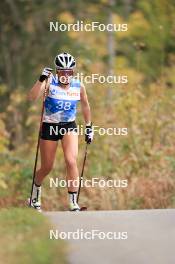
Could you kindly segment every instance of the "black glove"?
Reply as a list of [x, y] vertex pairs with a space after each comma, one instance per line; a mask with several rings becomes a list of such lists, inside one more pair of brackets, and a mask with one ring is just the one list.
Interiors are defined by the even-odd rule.
[[39, 81], [42, 82], [47, 79], [53, 70], [52, 68], [47, 68], [47, 67], [43, 69], [42, 73], [39, 78]]
[[92, 142], [94, 133], [92, 125], [92, 122], [90, 125], [86, 125], [85, 134], [85, 139], [86, 143], [90, 144]]

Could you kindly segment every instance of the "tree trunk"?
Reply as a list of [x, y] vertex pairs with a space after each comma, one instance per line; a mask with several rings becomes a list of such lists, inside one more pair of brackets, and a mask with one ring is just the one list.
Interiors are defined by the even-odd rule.
[[[110, 75], [114, 75], [114, 67], [115, 51], [115, 47], [114, 32], [110, 31], [108, 31], [107, 34], [107, 41], [108, 59], [108, 69], [107, 74]], [[113, 24], [113, 14], [114, 0], [108, 0], [108, 6], [109, 4], [108, 13], [107, 24]], [[107, 92], [107, 103], [109, 106], [110, 101], [112, 97], [112, 89], [109, 85], [109, 88]]]

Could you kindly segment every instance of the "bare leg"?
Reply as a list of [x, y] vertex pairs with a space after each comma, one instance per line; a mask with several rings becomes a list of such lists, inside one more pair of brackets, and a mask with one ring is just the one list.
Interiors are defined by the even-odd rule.
[[78, 147], [78, 135], [74, 133], [68, 133], [70, 134], [65, 134], [62, 140], [62, 146], [64, 154], [65, 162], [66, 162], [67, 176], [67, 180], [72, 180], [70, 186], [68, 186], [68, 191], [71, 192], [77, 192], [78, 188], [79, 187], [75, 187], [73, 183], [75, 181], [73, 180], [78, 180], [79, 174], [77, 165]]
[[41, 185], [43, 180], [49, 173], [52, 169], [55, 158], [56, 151], [58, 143], [57, 142], [57, 141], [46, 140], [40, 139], [40, 145], [41, 161], [41, 165], [40, 169], [36, 172], [35, 182], [37, 185]]

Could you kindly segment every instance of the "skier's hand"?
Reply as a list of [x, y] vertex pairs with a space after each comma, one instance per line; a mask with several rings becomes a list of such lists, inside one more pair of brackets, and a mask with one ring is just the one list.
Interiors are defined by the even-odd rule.
[[42, 82], [47, 79], [53, 70], [52, 68], [45, 67], [42, 72], [42, 73], [39, 78], [39, 81]]
[[91, 143], [93, 139], [94, 133], [92, 125], [92, 122], [90, 125], [86, 125], [85, 134], [85, 139], [86, 143], [90, 144]]

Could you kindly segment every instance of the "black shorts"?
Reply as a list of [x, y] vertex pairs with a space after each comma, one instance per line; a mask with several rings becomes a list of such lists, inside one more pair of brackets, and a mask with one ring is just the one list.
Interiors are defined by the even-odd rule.
[[76, 121], [71, 121], [73, 122], [67, 122], [53, 123], [49, 123], [43, 122], [42, 125], [40, 137], [41, 139], [48, 140], [57, 141], [62, 139], [64, 135], [70, 131], [74, 131], [77, 132], [77, 126], [75, 122]]

